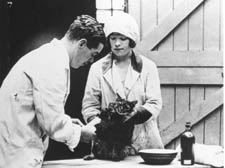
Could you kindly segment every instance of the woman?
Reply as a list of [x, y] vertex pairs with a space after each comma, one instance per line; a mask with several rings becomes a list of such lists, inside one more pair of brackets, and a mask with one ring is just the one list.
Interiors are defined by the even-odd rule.
[[98, 123], [100, 119], [96, 116], [101, 112], [101, 109], [107, 108], [110, 102], [115, 102], [118, 94], [122, 98], [131, 101], [138, 101], [131, 115], [127, 118], [127, 122], [133, 122], [135, 125], [132, 138], [132, 145], [137, 151], [146, 148], [164, 148], [157, 125], [157, 116], [158, 116], [162, 106], [159, 76], [156, 66], [152, 61], [138, 54], [134, 53], [133, 49], [138, 41], [139, 37], [139, 33], [138, 26], [134, 19], [129, 14], [123, 13], [116, 16], [112, 16], [106, 24], [105, 32], [112, 51], [101, 59], [92, 65], [90, 69], [83, 100], [83, 106], [82, 113], [86, 122], [90, 122], [94, 124]]

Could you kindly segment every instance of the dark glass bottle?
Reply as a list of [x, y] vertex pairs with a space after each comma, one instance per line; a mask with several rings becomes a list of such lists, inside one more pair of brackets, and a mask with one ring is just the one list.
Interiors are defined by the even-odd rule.
[[194, 153], [193, 148], [195, 141], [195, 137], [193, 133], [191, 131], [191, 124], [190, 122], [186, 122], [185, 127], [185, 131], [181, 136], [181, 142], [180, 140], [181, 148], [181, 164], [184, 165], [193, 165], [194, 163]]

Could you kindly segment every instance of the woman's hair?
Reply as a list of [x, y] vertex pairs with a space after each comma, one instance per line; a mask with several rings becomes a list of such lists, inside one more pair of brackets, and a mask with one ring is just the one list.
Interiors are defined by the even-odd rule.
[[69, 40], [79, 40], [83, 38], [85, 38], [87, 41], [87, 47], [90, 48], [97, 48], [99, 44], [100, 43], [101, 43], [105, 44], [106, 40], [105, 34], [103, 30], [103, 24], [99, 23], [97, 20], [92, 17], [88, 15], [81, 15], [76, 18], [70, 26], [67, 32], [66, 31], [66, 35], [68, 35]]
[[[136, 44], [132, 39], [128, 38], [129, 40], [129, 45], [131, 48], [135, 48]], [[109, 35], [107, 39], [107, 41], [105, 45], [105, 47], [109, 47], [107, 48], [111, 47], [109, 37], [111, 36]]]
[[129, 39], [130, 40], [129, 45], [132, 49], [133, 48], [137, 45], [136, 44], [133, 40]]

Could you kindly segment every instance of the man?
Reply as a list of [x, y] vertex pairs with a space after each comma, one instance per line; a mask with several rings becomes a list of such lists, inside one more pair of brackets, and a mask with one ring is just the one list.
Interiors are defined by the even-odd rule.
[[93, 18], [87, 15], [78, 16], [70, 26], [64, 37], [60, 40], [54, 39], [49, 43], [44, 45], [39, 48], [28, 53], [17, 62], [6, 77], [0, 89], [0, 168], [40, 168], [42, 164], [44, 155], [47, 148], [46, 141], [49, 137], [57, 141], [65, 143], [71, 151], [78, 145], [79, 141], [89, 142], [95, 134], [95, 128], [90, 125], [83, 126], [81, 122], [77, 119], [71, 119], [64, 111], [64, 106], [69, 93], [70, 83], [70, 76], [69, 65], [74, 68], [78, 68], [81, 66], [93, 61], [94, 56], [101, 52], [104, 46], [105, 38], [102, 25]]

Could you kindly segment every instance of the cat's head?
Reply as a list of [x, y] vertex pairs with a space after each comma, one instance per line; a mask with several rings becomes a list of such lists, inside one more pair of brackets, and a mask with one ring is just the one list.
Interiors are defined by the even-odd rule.
[[115, 102], [113, 102], [109, 103], [108, 108], [102, 109], [102, 111], [100, 115], [100, 118], [103, 119], [103, 118], [109, 120], [113, 117], [114, 118], [118, 116], [123, 116], [129, 114], [133, 111], [133, 109], [137, 103], [137, 100], [131, 101], [126, 100], [122, 98], [118, 95], [117, 94], [117, 98]]
[[130, 101], [123, 99], [118, 95], [117, 94], [117, 99], [115, 104], [114, 107], [116, 109], [116, 113], [120, 114], [121, 115], [125, 115], [130, 113], [134, 110], [133, 109], [137, 103], [136, 99], [135, 101]]

